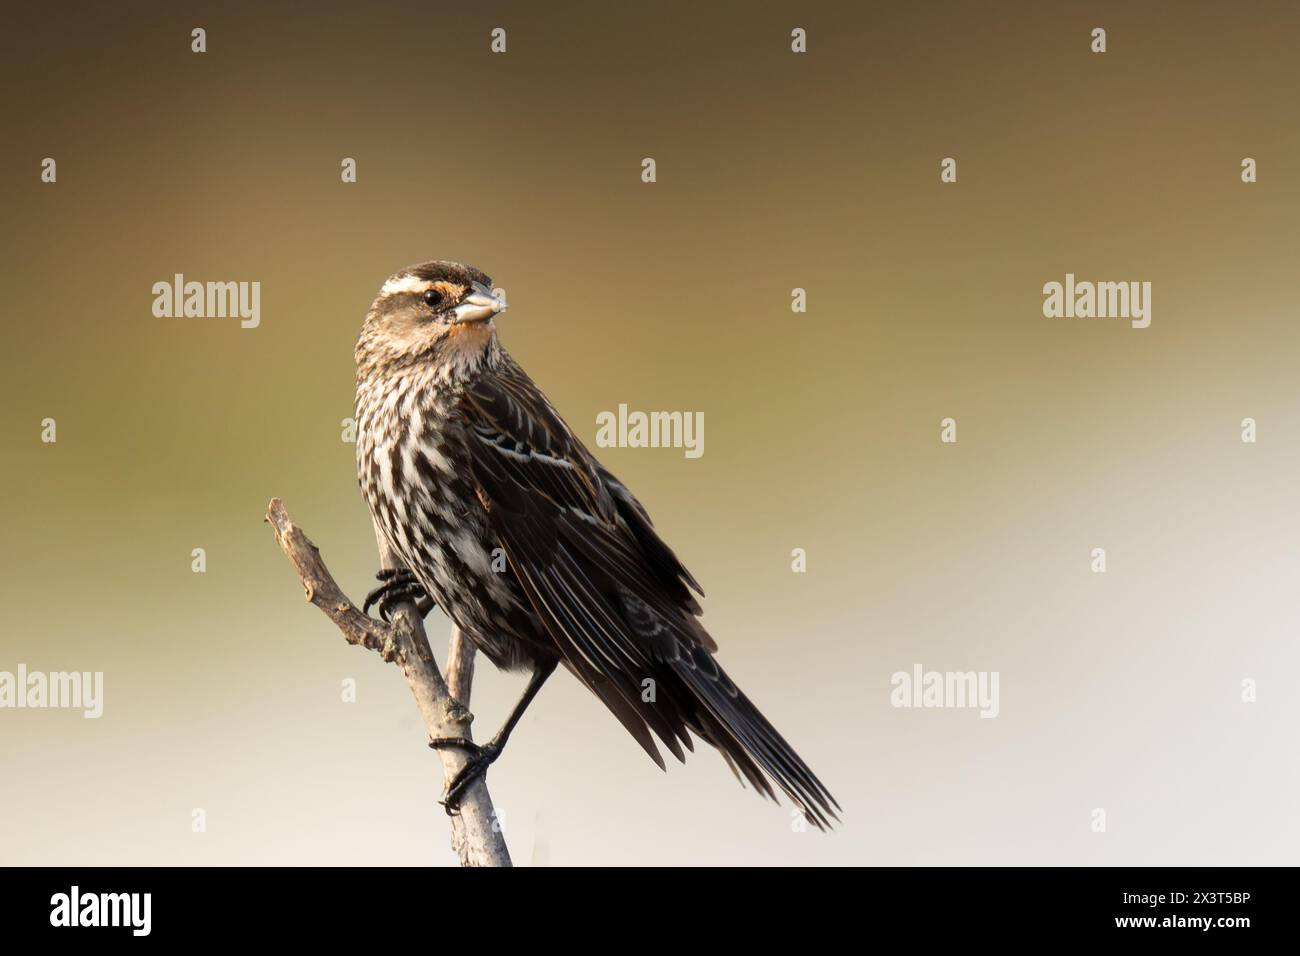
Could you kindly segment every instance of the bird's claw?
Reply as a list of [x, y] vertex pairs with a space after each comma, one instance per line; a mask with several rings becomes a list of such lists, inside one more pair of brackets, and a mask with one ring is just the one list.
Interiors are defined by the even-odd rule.
[[396, 605], [406, 602], [414, 603], [421, 616], [427, 615], [433, 606], [433, 600], [411, 571], [405, 568], [397, 569], [388, 568], [380, 570], [375, 577], [383, 583], [368, 594], [363, 605], [363, 613], [368, 615], [372, 605], [378, 603], [380, 618], [386, 622], [390, 621]]
[[455, 816], [459, 814], [460, 803], [465, 793], [474, 781], [482, 777], [488, 768], [499, 756], [502, 748], [494, 740], [481, 746], [461, 736], [451, 738], [434, 738], [428, 745], [434, 749], [454, 748], [464, 750], [470, 755], [469, 759], [448, 784], [442, 800], [439, 801], [449, 816]]

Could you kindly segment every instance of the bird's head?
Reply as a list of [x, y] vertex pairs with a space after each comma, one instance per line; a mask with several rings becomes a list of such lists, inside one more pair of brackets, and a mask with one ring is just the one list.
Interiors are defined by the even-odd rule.
[[494, 316], [507, 307], [503, 295], [492, 287], [491, 279], [475, 268], [448, 261], [430, 261], [404, 269], [387, 278], [368, 312], [354, 353], [361, 371], [404, 368], [414, 364], [446, 367], [449, 373], [458, 376], [475, 370], [496, 344]]

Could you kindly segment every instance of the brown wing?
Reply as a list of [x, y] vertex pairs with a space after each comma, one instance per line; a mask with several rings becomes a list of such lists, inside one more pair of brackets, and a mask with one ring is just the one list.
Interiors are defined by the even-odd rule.
[[[572, 670], [598, 694], [659, 765], [664, 763], [645, 728], [649, 727], [680, 760], [691, 746], [690, 730], [716, 745], [739, 772], [763, 793], [772, 794], [759, 766], [822, 824], [833, 800], [800, 759], [724, 673], [711, 655], [717, 647], [699, 623], [698, 584], [658, 535], [637, 499], [597, 463], [519, 366], [507, 358], [499, 374], [485, 376], [465, 393], [460, 406], [477, 493], [514, 573], [542, 625]], [[654, 681], [654, 701], [642, 700], [648, 681]]]

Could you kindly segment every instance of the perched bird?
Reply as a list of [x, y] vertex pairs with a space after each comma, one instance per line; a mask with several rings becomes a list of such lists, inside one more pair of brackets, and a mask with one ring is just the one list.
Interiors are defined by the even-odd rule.
[[665, 763], [654, 738], [682, 762], [695, 734], [718, 749], [735, 773], [770, 798], [779, 786], [817, 828], [827, 828], [839, 808], [824, 785], [714, 660], [717, 645], [699, 622], [701, 588], [653, 528], [647, 512], [627, 488], [600, 465], [498, 339], [493, 318], [506, 307], [486, 274], [455, 262], [433, 261], [406, 268], [387, 279], [367, 313], [355, 351], [358, 478], [375, 522], [409, 573], [391, 573], [365, 604], [379, 602], [382, 616], [399, 599], [431, 599], [498, 668], [531, 672], [526, 691], [498, 734], [483, 747], [458, 739], [433, 740], [433, 747], [464, 747], [472, 757], [444, 795], [451, 813], [468, 785], [496, 759], [523, 712], [560, 663], [595, 694], [662, 769]]

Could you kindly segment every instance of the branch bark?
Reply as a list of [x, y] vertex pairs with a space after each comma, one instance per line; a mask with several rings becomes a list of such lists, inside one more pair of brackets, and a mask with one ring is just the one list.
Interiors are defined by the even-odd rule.
[[[383, 660], [397, 664], [406, 679], [430, 737], [463, 737], [470, 740], [473, 716], [468, 709], [474, 662], [474, 646], [454, 627], [449, 645], [448, 678], [445, 682], [431, 651], [420, 615], [411, 602], [396, 606], [391, 624], [369, 617], [354, 605], [339, 588], [314, 545], [288, 515], [281, 500], [275, 497], [269, 504], [266, 520], [272, 526], [277, 542], [296, 569], [308, 601], [324, 612], [340, 631], [347, 642], [379, 653]], [[451, 817], [451, 843], [463, 866], [511, 866], [511, 861], [484, 778], [480, 777], [468, 788], [457, 815]], [[445, 784], [450, 782], [467, 761], [469, 755], [458, 749], [431, 750], [441, 758]], [[400, 563], [377, 532], [382, 567], [400, 567]]]

